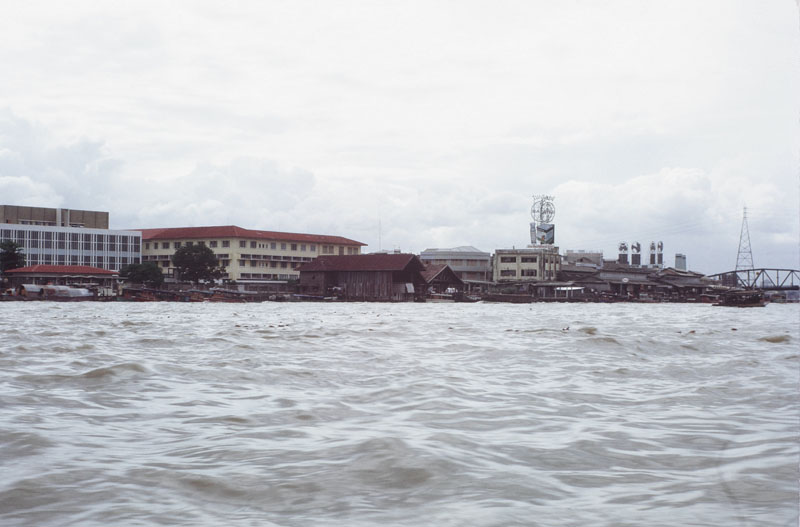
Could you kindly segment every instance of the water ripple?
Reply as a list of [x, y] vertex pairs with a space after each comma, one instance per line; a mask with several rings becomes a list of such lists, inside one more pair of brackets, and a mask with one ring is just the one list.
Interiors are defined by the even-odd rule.
[[798, 305], [771, 305], [755, 312], [679, 305], [329, 304], [96, 304], [0, 303], [0, 409], [0, 525], [79, 525], [472, 526], [797, 525], [798, 465]]

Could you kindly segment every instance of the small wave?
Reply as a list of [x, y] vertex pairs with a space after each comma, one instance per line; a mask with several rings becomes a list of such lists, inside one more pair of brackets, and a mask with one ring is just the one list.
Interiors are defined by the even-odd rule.
[[100, 368], [89, 371], [79, 376], [88, 379], [93, 379], [117, 376], [122, 374], [131, 373], [146, 373], [148, 370], [143, 366], [137, 363], [124, 363], [113, 366]]
[[618, 345], [622, 345], [618, 340], [612, 337], [594, 337], [589, 341], [593, 343], [613, 344]]
[[787, 335], [777, 335], [775, 336], [769, 336], [761, 338], [758, 340], [773, 343], [783, 343], [788, 342], [792, 339]]
[[0, 441], [5, 456], [9, 459], [27, 456], [37, 455], [47, 448], [54, 446], [55, 444], [43, 436], [35, 433], [9, 430], [3, 430]]
[[584, 327], [579, 329], [580, 332], [590, 335], [595, 335], [597, 332], [597, 328], [593, 327]]

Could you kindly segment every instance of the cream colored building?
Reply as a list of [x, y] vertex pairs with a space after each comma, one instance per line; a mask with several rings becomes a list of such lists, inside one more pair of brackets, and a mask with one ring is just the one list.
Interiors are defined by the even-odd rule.
[[175, 277], [171, 257], [178, 248], [189, 245], [205, 245], [213, 251], [225, 272], [224, 279], [240, 282], [250, 282], [299, 279], [297, 267], [321, 255], [347, 255], [360, 254], [363, 243], [337, 236], [291, 233], [245, 229], [235, 226], [214, 226], [210, 227], [198, 227], [147, 229], [142, 230], [142, 262], [155, 262], [168, 277]]
[[558, 247], [550, 246], [534, 246], [522, 249], [498, 249], [493, 256], [493, 278], [494, 282], [545, 281], [555, 281], [561, 266], [561, 258], [558, 252]]

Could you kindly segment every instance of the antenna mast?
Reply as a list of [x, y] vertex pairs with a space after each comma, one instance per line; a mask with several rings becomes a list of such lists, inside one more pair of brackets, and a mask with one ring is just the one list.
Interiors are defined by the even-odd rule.
[[736, 266], [735, 271], [746, 270], [754, 270], [753, 258], [752, 254], [749, 231], [747, 220], [747, 208], [744, 206], [742, 224]]

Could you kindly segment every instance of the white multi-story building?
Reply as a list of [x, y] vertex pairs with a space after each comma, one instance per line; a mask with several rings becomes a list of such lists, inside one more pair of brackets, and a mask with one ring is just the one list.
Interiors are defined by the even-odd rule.
[[22, 248], [26, 261], [26, 265], [74, 265], [89, 266], [116, 271], [125, 265], [141, 263], [141, 233], [137, 231], [115, 230], [92, 228], [4, 223], [0, 225], [0, 241], [9, 240], [16, 243]]
[[555, 280], [561, 267], [561, 258], [558, 252], [558, 247], [542, 245], [519, 249], [498, 249], [494, 255], [493, 266], [493, 278], [494, 282], [525, 281], [550, 281]]
[[168, 279], [177, 278], [172, 258], [178, 248], [197, 244], [210, 248], [224, 270], [223, 278], [243, 283], [256, 283], [266, 281], [284, 281], [299, 279], [298, 267], [322, 255], [355, 255], [360, 254], [363, 243], [338, 236], [292, 233], [246, 229], [236, 226], [207, 226], [175, 228], [143, 229], [142, 261], [156, 263]]

